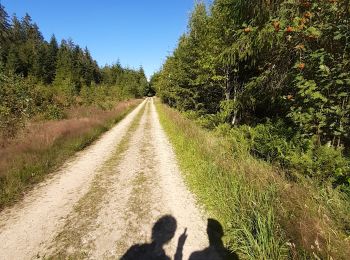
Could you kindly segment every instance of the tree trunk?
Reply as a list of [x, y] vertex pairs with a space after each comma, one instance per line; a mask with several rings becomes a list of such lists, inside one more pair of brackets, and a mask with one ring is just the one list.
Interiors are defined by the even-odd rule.
[[229, 68], [227, 68], [226, 71], [226, 80], [225, 93], [225, 97], [227, 101], [230, 100], [231, 96], [232, 84], [230, 72]]
[[[236, 124], [238, 111], [236, 107], [234, 109], [233, 116], [231, 124], [234, 126]], [[236, 104], [237, 98], [237, 84], [236, 85], [233, 89], [233, 99], [235, 104]], [[235, 82], [237, 83], [237, 81]]]
[[[229, 68], [227, 68], [226, 71], [226, 80], [225, 93], [225, 97], [226, 101], [232, 100], [231, 99], [231, 93], [233, 89], [233, 100], [236, 104], [237, 99], [238, 87], [238, 80], [233, 78], [232, 70]], [[231, 123], [234, 127], [235, 123], [236, 125], [238, 113], [238, 109], [235, 108], [233, 112], [233, 115]]]

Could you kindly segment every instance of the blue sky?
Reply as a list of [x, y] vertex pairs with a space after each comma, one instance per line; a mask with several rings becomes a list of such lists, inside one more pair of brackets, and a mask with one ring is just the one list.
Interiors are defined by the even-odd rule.
[[99, 65], [111, 64], [119, 59], [124, 66], [137, 68], [142, 64], [148, 77], [160, 68], [167, 55], [171, 54], [181, 34], [186, 31], [188, 19], [194, 6], [195, 0], [101, 0], [97, 1], [87, 0], [15, 0], [0, 0], [9, 15], [15, 14], [19, 17], [23, 17], [26, 11], [38, 25], [46, 40], [54, 33], [59, 41], [63, 38], [72, 38], [74, 42], [83, 47], [87, 46]]

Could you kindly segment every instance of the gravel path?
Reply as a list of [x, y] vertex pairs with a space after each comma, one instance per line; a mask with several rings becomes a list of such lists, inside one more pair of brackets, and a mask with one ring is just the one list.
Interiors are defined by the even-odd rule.
[[188, 259], [191, 253], [208, 247], [208, 240], [206, 232], [206, 220], [203, 213], [199, 210], [191, 193], [187, 190], [180, 173], [173, 150], [160, 124], [153, 99], [148, 98], [123, 120], [93, 145], [78, 154], [49, 179], [27, 195], [25, 199], [13, 207], [0, 213], [0, 259], [27, 259], [51, 257], [55, 258], [106, 259], [134, 259], [140, 255], [165, 259]]

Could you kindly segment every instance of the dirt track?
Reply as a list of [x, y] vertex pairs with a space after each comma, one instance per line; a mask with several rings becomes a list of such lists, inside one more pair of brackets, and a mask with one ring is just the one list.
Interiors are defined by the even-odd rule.
[[[27, 259], [53, 257], [64, 257], [98, 259], [118, 259], [128, 252], [125, 257], [141, 254], [165, 254], [171, 258], [176, 254], [176, 259], [187, 259], [192, 252], [206, 248], [208, 244], [206, 229], [206, 219], [196, 205], [195, 201], [183, 182], [174, 153], [160, 124], [153, 100], [148, 98], [115, 127], [104, 135], [94, 144], [74, 157], [49, 179], [27, 195], [24, 200], [13, 207], [0, 213], [0, 259]], [[186, 228], [186, 236], [182, 235]]]

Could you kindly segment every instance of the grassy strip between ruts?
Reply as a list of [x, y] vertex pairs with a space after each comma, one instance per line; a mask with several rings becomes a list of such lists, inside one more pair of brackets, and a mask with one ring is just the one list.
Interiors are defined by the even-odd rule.
[[9, 171], [4, 176], [0, 176], [0, 210], [4, 207], [12, 204], [16, 201], [21, 198], [23, 194], [37, 183], [43, 180], [47, 174], [53, 171], [63, 164], [66, 160], [77, 152], [88, 146], [96, 140], [103, 133], [110, 129], [121, 120], [142, 101], [140, 100], [136, 102], [126, 102], [127, 106], [123, 106], [122, 110], [117, 113], [113, 117], [106, 120], [100, 124], [92, 126], [81, 133], [66, 135], [59, 138], [50, 146], [44, 149], [33, 149], [28, 151], [24, 154], [16, 157], [15, 162]]
[[86, 236], [84, 244], [84, 236], [88, 235], [86, 232], [93, 229], [90, 227], [95, 223], [104, 201], [104, 197], [109, 196], [108, 191], [112, 184], [113, 175], [118, 175], [117, 166], [123, 158], [125, 153], [129, 147], [132, 136], [140, 125], [141, 119], [146, 109], [149, 104], [145, 104], [141, 109], [133, 120], [121, 142], [117, 146], [113, 154], [102, 166], [99, 170], [93, 181], [90, 189], [78, 202], [74, 207], [74, 213], [69, 216], [63, 229], [56, 237], [53, 251], [50, 255], [45, 257], [45, 259], [85, 259], [89, 256], [88, 254], [91, 244], [86, 242]]
[[330, 220], [324, 221], [323, 213], [317, 206], [308, 190], [297, 186], [291, 185], [276, 173], [276, 169], [264, 162], [256, 159], [244, 152], [232, 152], [232, 148], [226, 140], [202, 129], [173, 109], [157, 102], [157, 108], [161, 123], [167, 133], [176, 153], [181, 168], [185, 176], [185, 180], [200, 202], [206, 207], [207, 211], [223, 224], [225, 232], [225, 245], [244, 259], [284, 259], [288, 258], [299, 259], [309, 259], [313, 257], [320, 259], [343, 259], [348, 251], [347, 244], [343, 236], [335, 231]]

